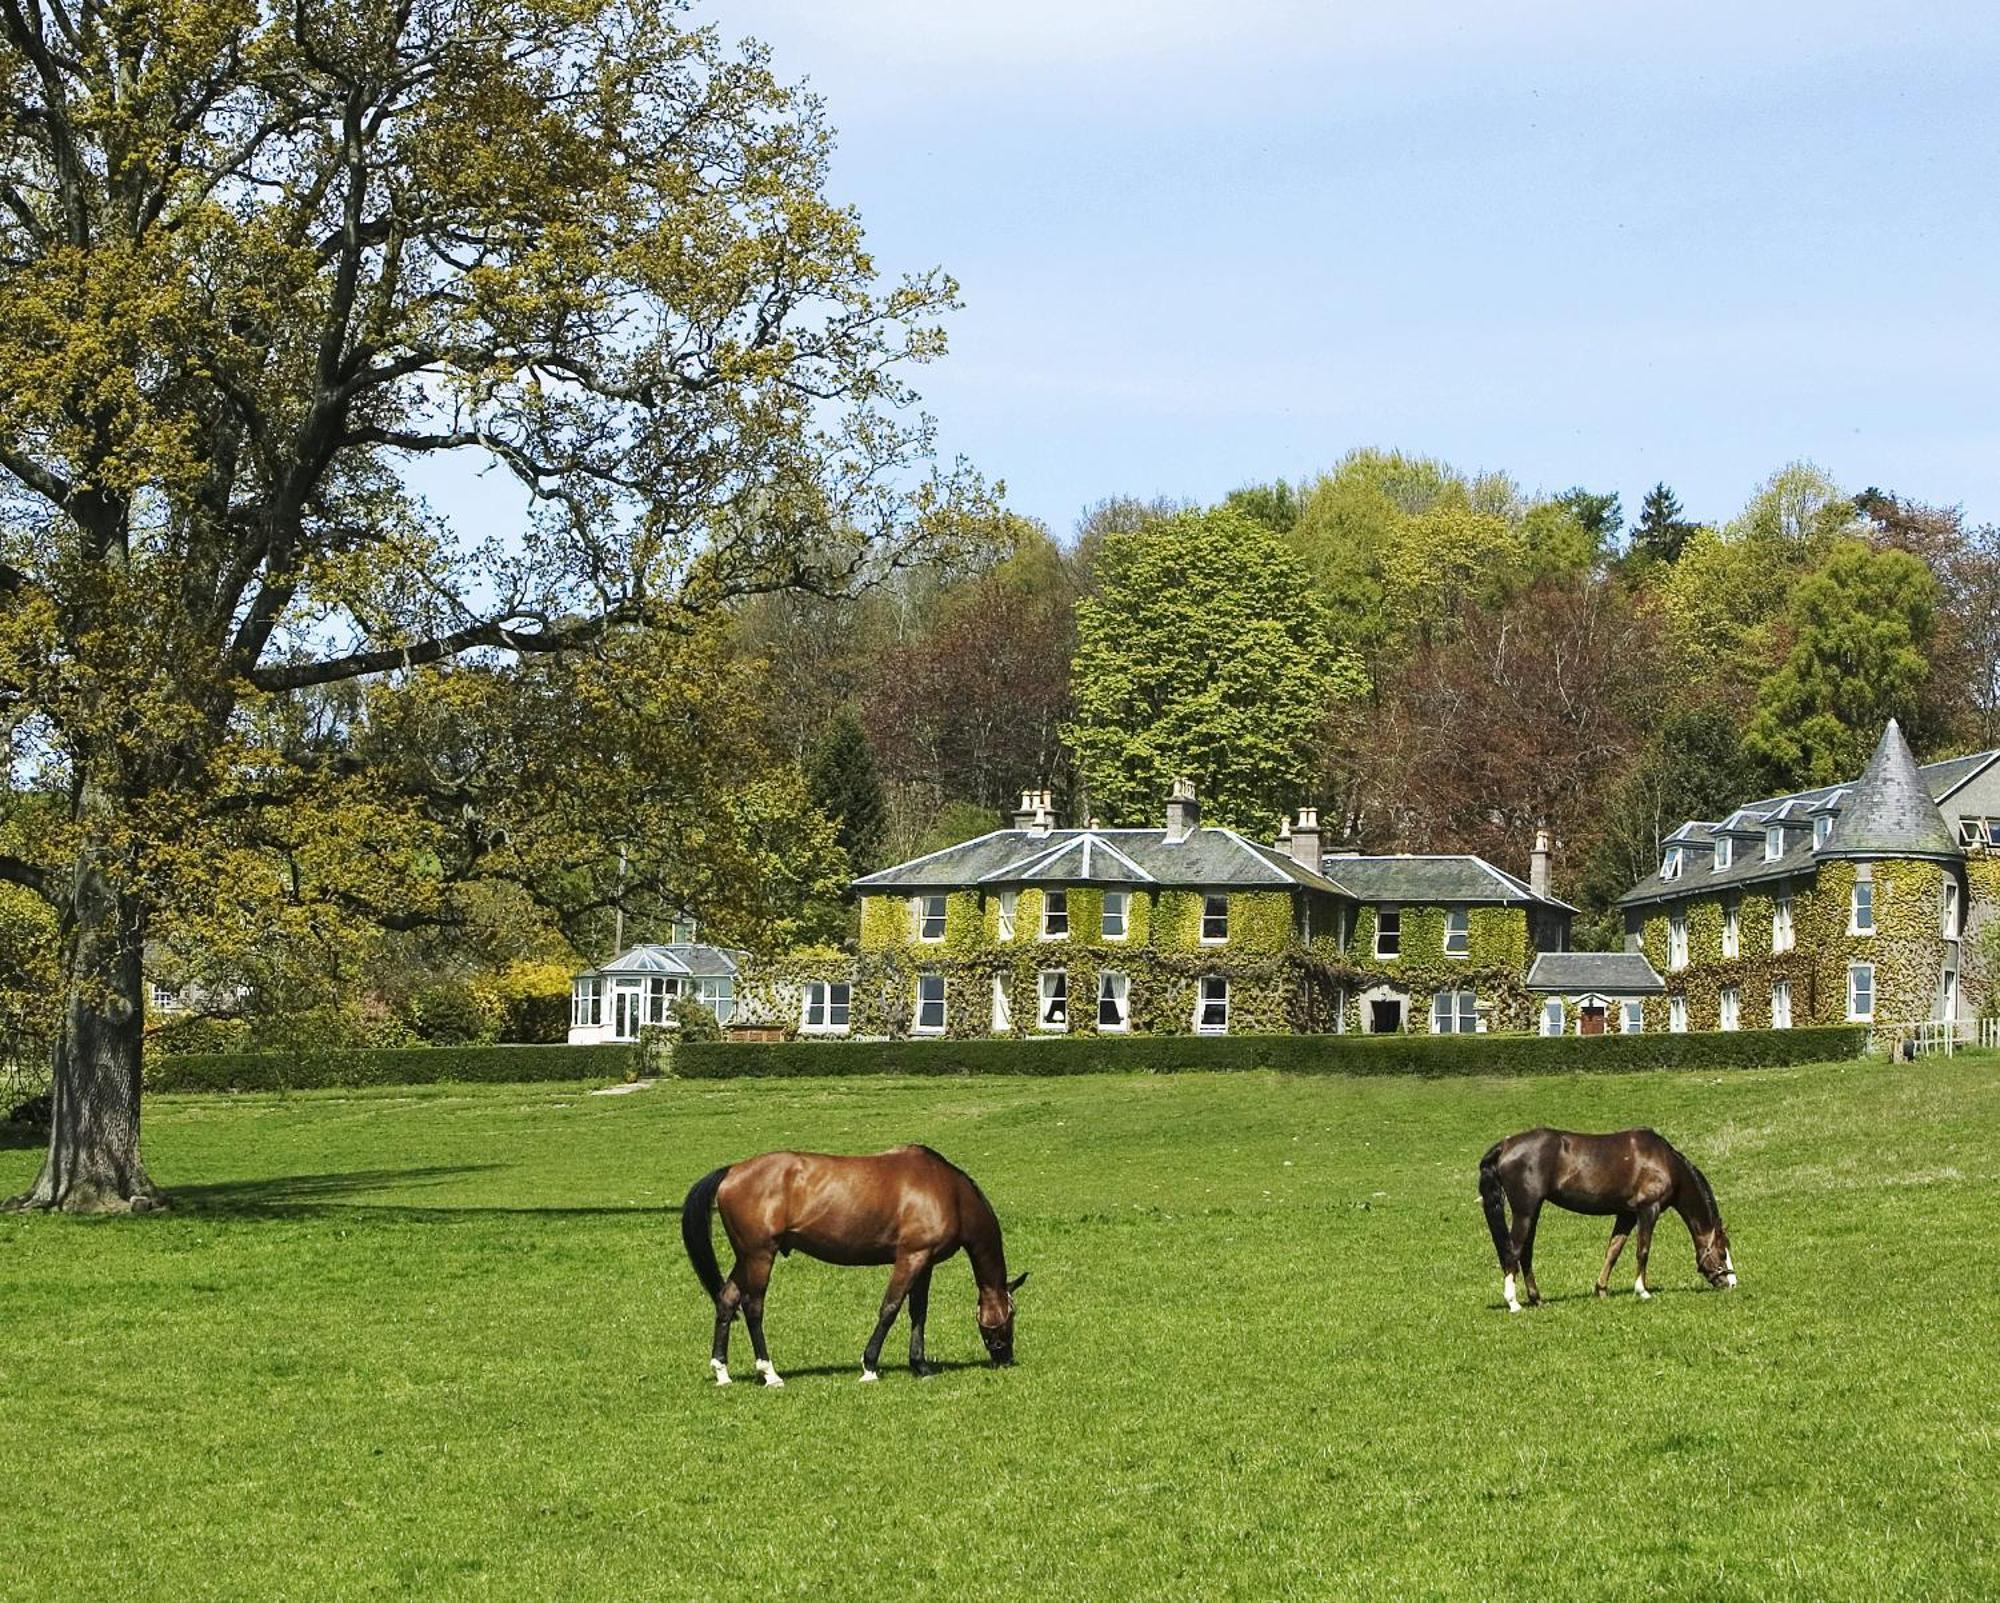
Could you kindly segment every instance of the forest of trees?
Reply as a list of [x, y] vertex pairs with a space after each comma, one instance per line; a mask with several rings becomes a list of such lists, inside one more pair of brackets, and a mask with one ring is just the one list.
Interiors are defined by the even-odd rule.
[[1171, 775], [1191, 772], [1218, 818], [1267, 836], [1285, 809], [1316, 802], [1337, 843], [1366, 851], [1472, 850], [1519, 871], [1538, 823], [1555, 832], [1558, 888], [1587, 912], [1583, 933], [1616, 944], [1611, 902], [1655, 861], [1662, 832], [1759, 795], [1851, 777], [1892, 715], [1926, 759], [2000, 744], [2000, 530], [1967, 524], [1959, 511], [1871, 488], [1854, 494], [1807, 464], [1784, 467], [1732, 514], [1703, 522], [1657, 484], [1628, 525], [1617, 493], [1527, 494], [1503, 474], [1464, 474], [1434, 459], [1361, 449], [1312, 482], [1248, 484], [1211, 509], [1126, 496], [1097, 503], [1063, 536], [1016, 520], [983, 556], [952, 572], [921, 568], [854, 602], [758, 601], [743, 614], [734, 646], [762, 664], [762, 738], [771, 752], [815, 765], [819, 798], [853, 797], [865, 827], [841, 830], [858, 870], [991, 828], [1022, 787], [1049, 786], [1068, 818], [1150, 823]]

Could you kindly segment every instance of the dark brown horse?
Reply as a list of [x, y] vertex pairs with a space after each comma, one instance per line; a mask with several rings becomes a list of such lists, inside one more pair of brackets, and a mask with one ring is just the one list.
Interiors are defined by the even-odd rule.
[[[979, 1330], [994, 1365], [1012, 1364], [1014, 1333], [1013, 1293], [1027, 1277], [1006, 1278], [1002, 1231], [992, 1208], [972, 1177], [928, 1147], [912, 1145], [867, 1157], [774, 1151], [712, 1172], [693, 1185], [682, 1206], [683, 1237], [692, 1266], [717, 1307], [712, 1364], [717, 1385], [729, 1385], [728, 1350], [731, 1325], [740, 1308], [748, 1328], [759, 1373], [768, 1387], [783, 1385], [769, 1358], [762, 1321], [766, 1289], [776, 1257], [796, 1250], [837, 1265], [893, 1265], [876, 1327], [863, 1352], [861, 1380], [876, 1382], [882, 1345], [907, 1297], [910, 1316], [910, 1366], [918, 1376], [935, 1372], [925, 1361], [924, 1338], [932, 1270], [963, 1247], [977, 1283]], [[712, 1243], [711, 1216], [718, 1208], [736, 1259], [727, 1277], [722, 1275]]]
[[1614, 1215], [1613, 1230], [1594, 1292], [1604, 1297], [1612, 1270], [1628, 1236], [1637, 1228], [1635, 1293], [1648, 1299], [1645, 1276], [1653, 1228], [1662, 1210], [1679, 1210], [1694, 1242], [1698, 1270], [1719, 1290], [1736, 1286], [1728, 1239], [1710, 1183], [1697, 1167], [1652, 1129], [1638, 1129], [1609, 1134], [1586, 1134], [1538, 1128], [1512, 1136], [1489, 1148], [1479, 1163], [1479, 1192], [1504, 1275], [1503, 1292], [1509, 1312], [1519, 1312], [1515, 1274], [1522, 1275], [1530, 1306], [1541, 1302], [1533, 1271], [1533, 1246], [1540, 1209], [1546, 1200], [1583, 1215]]

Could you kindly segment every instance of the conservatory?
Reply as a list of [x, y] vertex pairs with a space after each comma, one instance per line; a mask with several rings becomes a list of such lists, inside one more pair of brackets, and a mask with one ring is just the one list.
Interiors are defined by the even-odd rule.
[[672, 1006], [681, 997], [693, 998], [713, 1012], [719, 1022], [726, 1025], [734, 1018], [736, 981], [745, 953], [699, 943], [691, 940], [634, 946], [611, 961], [578, 975], [573, 979], [571, 1020], [567, 1038], [570, 1044], [599, 1044], [637, 1041], [643, 1027], [671, 1027]]

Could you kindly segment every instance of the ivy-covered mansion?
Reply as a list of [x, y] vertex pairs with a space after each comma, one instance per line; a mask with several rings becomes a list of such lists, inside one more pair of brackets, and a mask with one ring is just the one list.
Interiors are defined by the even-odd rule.
[[1565, 954], [1574, 909], [1548, 894], [1548, 842], [1538, 841], [1528, 882], [1473, 856], [1361, 856], [1323, 852], [1316, 815], [1304, 811], [1271, 845], [1201, 822], [1199, 802], [1185, 783], [1167, 801], [1163, 828], [1057, 828], [1047, 792], [1028, 793], [1011, 826], [857, 879], [859, 954], [770, 965], [744, 999], [744, 1017], [801, 1034], [873, 1037], [1137, 1033], [1556, 1030], [1591, 1007], [1601, 1029], [1608, 1002], [1597, 990], [1609, 981], [1639, 996], [1662, 985], [1643, 960], [1624, 954]]
[[1900, 1026], [1970, 1018], [1985, 999], [1962, 956], [2000, 900], [2000, 750], [1919, 766], [1895, 722], [1889, 723], [1862, 775], [1854, 782], [1749, 803], [1716, 822], [1687, 821], [1665, 839], [1660, 866], [1623, 896], [1628, 948], [1664, 973], [1664, 992], [1642, 1004], [1644, 1026], [1674, 1030], [1746, 1029], [1858, 1021]]

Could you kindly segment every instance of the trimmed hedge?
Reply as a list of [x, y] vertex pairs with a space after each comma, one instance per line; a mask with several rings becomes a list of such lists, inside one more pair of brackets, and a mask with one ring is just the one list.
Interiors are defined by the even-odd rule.
[[637, 1066], [636, 1049], [626, 1045], [577, 1046], [549, 1044], [327, 1050], [323, 1052], [191, 1054], [158, 1058], [147, 1065], [145, 1086], [152, 1091], [266, 1091], [441, 1083], [506, 1083], [622, 1079]]
[[1524, 1035], [1347, 1035], [997, 1038], [988, 1040], [810, 1041], [681, 1045], [675, 1053], [673, 1071], [682, 1078], [1003, 1074], [1059, 1076], [1091, 1073], [1278, 1070], [1291, 1073], [1436, 1076], [1766, 1067], [1857, 1058], [1865, 1051], [1867, 1029], [1860, 1025], [1790, 1030], [1547, 1037]]

